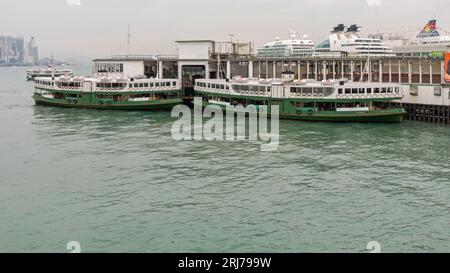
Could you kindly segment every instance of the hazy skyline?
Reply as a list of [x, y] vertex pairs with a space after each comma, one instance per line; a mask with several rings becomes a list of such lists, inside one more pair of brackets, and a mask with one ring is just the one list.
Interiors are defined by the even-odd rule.
[[[81, 59], [86, 60], [98, 57], [127, 53], [127, 26], [131, 25], [131, 49], [133, 54], [151, 54], [157, 51], [162, 54], [176, 53], [175, 40], [200, 39], [225, 40], [229, 39], [228, 34], [233, 33], [236, 39], [243, 42], [254, 41], [256, 47], [260, 46], [276, 37], [287, 38], [289, 29], [308, 34], [311, 39], [317, 42], [326, 37], [333, 26], [340, 23], [361, 25], [363, 33], [381, 31], [396, 31], [406, 29], [419, 29], [430, 19], [437, 19], [439, 27], [450, 30], [450, 18], [445, 14], [448, 0], [301, 0], [159, 0], [130, 0], [126, 1], [112, 0], [14, 0], [1, 0], [3, 13], [0, 19], [0, 35], [21, 35], [27, 38], [34, 35], [40, 50], [40, 57], [49, 56], [52, 51], [57, 59]], [[68, 5], [77, 1], [81, 1], [81, 5]]]

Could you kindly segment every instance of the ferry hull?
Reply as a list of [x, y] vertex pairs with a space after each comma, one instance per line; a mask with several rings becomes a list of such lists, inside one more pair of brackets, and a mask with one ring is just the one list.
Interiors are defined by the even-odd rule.
[[404, 119], [406, 112], [402, 111], [398, 111], [397, 113], [393, 112], [389, 113], [367, 113], [348, 114], [342, 115], [338, 114], [334, 115], [330, 114], [314, 114], [309, 116], [305, 115], [292, 115], [280, 114], [280, 118], [287, 119], [292, 119], [305, 121], [318, 122], [340, 122], [344, 123], [348, 122], [361, 123], [401, 123]]
[[[314, 122], [330, 122], [353, 123], [401, 123], [404, 119], [406, 112], [403, 108], [395, 108], [393, 109], [379, 110], [375, 110], [364, 112], [337, 112], [333, 111], [315, 112], [308, 114], [295, 114], [283, 112], [279, 113], [280, 119], [285, 119], [305, 121]], [[203, 102], [201, 106], [205, 107], [209, 105], [215, 105], [221, 107], [224, 111], [226, 108], [226, 106], [213, 103]]]
[[72, 108], [96, 109], [105, 110], [136, 110], [134, 111], [143, 110], [170, 110], [175, 106], [183, 103], [182, 99], [171, 99], [152, 102], [137, 102], [115, 103], [108, 104], [106, 103], [101, 104], [85, 103], [78, 103], [70, 102], [63, 100], [59, 100], [40, 97], [35, 95], [33, 98], [35, 101], [36, 105], [51, 106], [57, 107]]

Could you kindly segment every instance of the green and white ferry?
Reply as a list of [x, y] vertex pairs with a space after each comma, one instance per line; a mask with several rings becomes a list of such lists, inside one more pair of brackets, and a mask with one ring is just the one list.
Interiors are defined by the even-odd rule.
[[52, 75], [56, 77], [65, 76], [73, 76], [74, 74], [72, 70], [70, 69], [54, 69], [50, 66], [47, 68], [38, 68], [27, 70], [27, 81], [31, 81], [38, 77], [51, 77]]
[[108, 75], [101, 77], [73, 77], [69, 76], [55, 77], [38, 77], [34, 79], [35, 89], [33, 98], [38, 105], [58, 106], [62, 107], [83, 108], [108, 109], [129, 110], [163, 110], [170, 109], [174, 106], [183, 102], [180, 85], [178, 79], [154, 79], [142, 77], [113, 77]]
[[280, 118], [310, 121], [339, 122], [376, 122], [397, 123], [402, 121], [406, 112], [397, 102], [402, 98], [402, 88], [400, 84], [365, 82], [352, 82], [346, 79], [318, 81], [312, 80], [294, 80], [294, 73], [284, 72], [281, 79], [262, 79], [235, 77], [231, 80], [217, 79], [205, 79], [197, 80], [195, 84], [195, 94], [202, 97], [202, 106], [213, 104], [223, 107], [240, 105], [244, 106], [251, 105], [259, 106], [266, 105], [270, 116], [270, 105], [278, 105]]

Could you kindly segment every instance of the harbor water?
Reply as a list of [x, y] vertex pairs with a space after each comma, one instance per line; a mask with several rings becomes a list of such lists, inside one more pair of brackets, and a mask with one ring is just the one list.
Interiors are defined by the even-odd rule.
[[[70, 241], [80, 242], [83, 252], [364, 252], [368, 243], [374, 241], [380, 243], [382, 252], [436, 252], [450, 250], [450, 126], [407, 121], [401, 124], [344, 124], [280, 121], [280, 146], [277, 152], [261, 152], [259, 145], [247, 142], [174, 141], [169, 132], [174, 121], [169, 112], [137, 112], [70, 109], [36, 106], [32, 100], [33, 84], [25, 81], [26, 68], [0, 68], [0, 252], [68, 252], [65, 245]], [[77, 67], [76, 73], [89, 74], [90, 67]]]

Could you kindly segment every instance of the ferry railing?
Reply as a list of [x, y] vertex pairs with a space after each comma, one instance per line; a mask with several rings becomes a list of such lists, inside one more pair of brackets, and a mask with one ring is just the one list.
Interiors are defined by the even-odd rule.
[[165, 54], [167, 55], [113, 55], [111, 58], [114, 60], [155, 60], [153, 61], [160, 60], [174, 60], [178, 59], [178, 55], [171, 55]]

